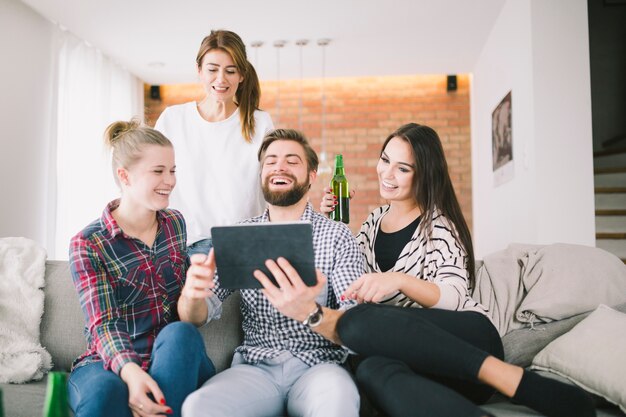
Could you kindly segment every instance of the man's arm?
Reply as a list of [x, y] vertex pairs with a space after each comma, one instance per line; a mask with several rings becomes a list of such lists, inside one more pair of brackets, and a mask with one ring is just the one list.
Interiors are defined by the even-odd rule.
[[[254, 275], [263, 286], [263, 293], [277, 310], [284, 315], [302, 323], [317, 309], [315, 299], [327, 283], [327, 279], [320, 270], [316, 270], [317, 278], [317, 284], [312, 287], [307, 286], [296, 271], [286, 259], [281, 257], [277, 261], [267, 260], [266, 265], [278, 284], [277, 287], [261, 270], [256, 270]], [[311, 329], [337, 345], [342, 345], [336, 331], [337, 323], [343, 312], [338, 310], [323, 307], [323, 316], [320, 324]]]
[[346, 290], [365, 273], [365, 268], [364, 257], [358, 243], [346, 226], [337, 234], [336, 239], [333, 245], [335, 250], [333, 257], [332, 269], [327, 272], [328, 286], [334, 293], [341, 310], [348, 309], [356, 305], [355, 300], [347, 296]]
[[211, 250], [207, 256], [200, 254], [193, 255], [190, 260], [191, 264], [187, 271], [185, 284], [182, 290], [178, 303], [178, 312], [180, 320], [192, 323], [197, 326], [201, 326], [207, 322], [207, 319], [213, 315], [215, 309], [219, 307], [220, 301], [214, 293], [215, 261], [213, 250]]
[[343, 314], [344, 314], [345, 310], [336, 310], [325, 307], [322, 307], [323, 315], [322, 319], [319, 325], [311, 328], [315, 332], [321, 335], [332, 342], [338, 345], [343, 345], [336, 330], [338, 321]]

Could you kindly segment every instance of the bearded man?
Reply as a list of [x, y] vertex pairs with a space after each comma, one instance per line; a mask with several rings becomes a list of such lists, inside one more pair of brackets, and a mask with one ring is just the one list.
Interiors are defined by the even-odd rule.
[[[231, 367], [210, 379], [198, 390], [189, 396], [182, 407], [184, 417], [205, 416], [244, 417], [283, 416], [358, 416], [360, 403], [358, 391], [350, 375], [342, 365], [349, 352], [312, 330], [321, 322], [322, 306], [336, 309], [349, 308], [354, 301], [340, 298], [351, 283], [364, 273], [364, 260], [356, 241], [347, 227], [316, 212], [308, 201], [308, 192], [317, 175], [318, 157], [302, 133], [288, 129], [277, 129], [266, 134], [258, 154], [261, 170], [260, 180], [268, 209], [260, 216], [249, 219], [243, 223], [307, 221], [312, 225], [319, 294], [316, 300], [316, 307], [303, 322], [282, 315], [271, 303], [262, 289], [241, 289], [244, 343], [236, 349]], [[219, 287], [219, 278], [215, 273], [215, 262], [212, 251], [207, 255], [193, 255], [179, 305], [180, 319], [200, 325], [219, 317], [222, 302], [233, 292]], [[274, 267], [291, 267], [284, 259], [279, 258], [278, 264], [270, 261]]]

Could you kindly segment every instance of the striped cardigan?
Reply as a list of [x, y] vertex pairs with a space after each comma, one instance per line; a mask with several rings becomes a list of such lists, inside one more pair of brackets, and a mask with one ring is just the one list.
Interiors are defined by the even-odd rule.
[[[439, 286], [441, 295], [437, 304], [432, 308], [463, 311], [474, 311], [487, 315], [487, 309], [470, 297], [469, 279], [466, 263], [467, 254], [456, 237], [454, 225], [437, 209], [435, 209], [429, 229], [425, 230], [423, 220], [417, 227], [410, 240], [405, 246], [391, 271], [404, 273], [433, 283]], [[368, 273], [382, 272], [376, 262], [375, 241], [383, 218], [391, 206], [387, 205], [374, 210], [363, 224], [357, 239], [366, 259], [366, 269]], [[380, 302], [382, 303], [405, 307], [420, 307], [420, 305], [400, 292], [396, 292]]]

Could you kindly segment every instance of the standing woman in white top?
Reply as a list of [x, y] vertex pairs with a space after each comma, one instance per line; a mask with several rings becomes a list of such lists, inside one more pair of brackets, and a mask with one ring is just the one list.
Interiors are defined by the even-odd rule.
[[261, 213], [265, 206], [259, 180], [257, 152], [266, 132], [274, 128], [269, 113], [259, 110], [260, 86], [255, 69], [247, 59], [245, 45], [236, 33], [224, 30], [216, 30], [204, 38], [197, 55], [196, 62], [199, 79], [205, 91], [205, 96], [202, 100], [168, 107], [157, 120], [155, 128], [165, 134], [173, 143], [177, 153], [178, 175], [177, 190], [171, 195], [171, 206], [179, 210], [187, 220], [188, 244], [188, 254], [207, 253], [211, 246], [211, 227], [232, 224]]

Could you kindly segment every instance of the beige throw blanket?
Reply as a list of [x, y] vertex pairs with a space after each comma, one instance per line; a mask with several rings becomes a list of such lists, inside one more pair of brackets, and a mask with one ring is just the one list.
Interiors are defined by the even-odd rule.
[[31, 240], [24, 238], [9, 237], [0, 239], [0, 383], [21, 383], [41, 379], [51, 367], [51, 356], [39, 343], [40, 325], [44, 304], [44, 295], [43, 291], [46, 254], [45, 250]]
[[594, 310], [601, 304], [614, 305], [626, 302], [626, 265], [614, 255], [601, 249], [579, 245], [557, 243], [547, 246], [512, 244], [506, 249], [487, 256], [477, 274], [473, 298], [488, 308], [490, 316], [502, 336], [509, 332], [520, 328], [531, 327], [534, 323], [555, 321]]

